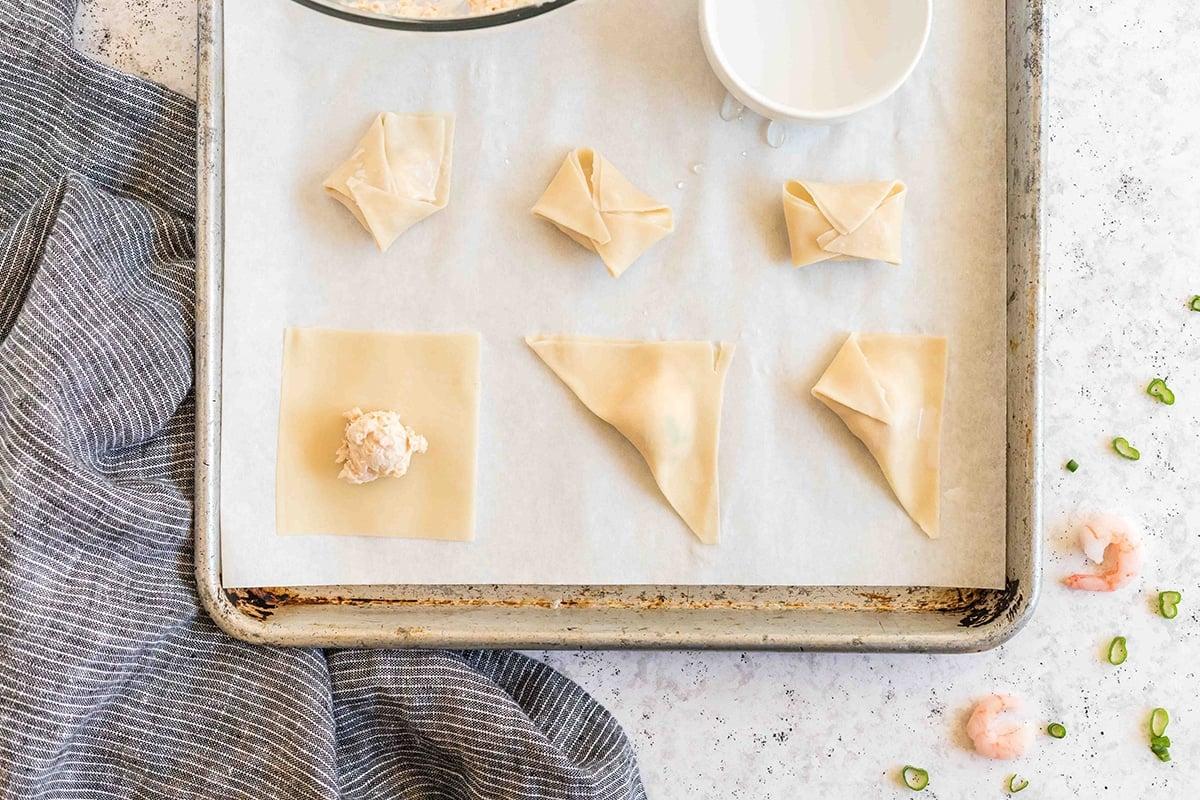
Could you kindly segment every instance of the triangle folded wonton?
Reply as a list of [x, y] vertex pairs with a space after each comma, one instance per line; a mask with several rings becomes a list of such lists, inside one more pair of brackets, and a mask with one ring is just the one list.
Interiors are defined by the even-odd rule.
[[945, 338], [932, 336], [852, 333], [811, 392], [814, 396], [836, 413], [848, 427], [865, 445], [878, 463], [900, 503], [920, 528], [932, 539], [939, 536], [940, 443], [947, 368], [947, 344]]
[[525, 341], [594, 414], [613, 426], [635, 446], [647, 462], [664, 497], [703, 543], [716, 544], [719, 538], [718, 443], [725, 376], [734, 352], [734, 345], [686, 341], [645, 342], [583, 337], [530, 336]]

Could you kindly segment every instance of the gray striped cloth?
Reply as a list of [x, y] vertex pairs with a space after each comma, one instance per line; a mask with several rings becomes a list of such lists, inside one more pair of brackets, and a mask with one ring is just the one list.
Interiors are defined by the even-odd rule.
[[644, 794], [629, 743], [611, 716], [568, 679], [519, 653], [278, 650], [246, 645], [222, 635], [200, 610], [193, 586], [191, 550], [194, 110], [190, 102], [153, 85], [112, 72], [75, 53], [70, 42], [76, 0], [0, 0], [0, 797], [56, 798], [643, 798]]

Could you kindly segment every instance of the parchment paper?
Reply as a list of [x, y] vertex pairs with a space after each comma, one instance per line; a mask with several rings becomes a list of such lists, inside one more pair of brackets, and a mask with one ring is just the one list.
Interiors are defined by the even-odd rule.
[[[938, 3], [929, 49], [910, 81], [891, 100], [839, 127], [794, 128], [782, 149], [765, 144], [765, 122], [752, 114], [726, 123], [718, 114], [725, 93], [702, 55], [695, 0], [585, 0], [517, 26], [465, 34], [415, 34], [375, 29], [329, 18], [287, 0], [226, 0], [226, 231], [221, 518], [225, 586], [414, 583], [815, 584], [1003, 586], [1005, 438], [1005, 122], [1003, 2]], [[287, 325], [414, 331], [479, 331], [483, 337], [477, 536], [469, 543], [326, 536], [277, 537], [273, 506], [282, 340]], [[701, 545], [665, 503], [635, 448], [585, 409], [521, 341], [533, 333], [724, 340], [739, 345], [727, 383], [720, 456], [723, 529], [719, 546]], [[908, 520], [865, 448], [808, 392], [850, 330], [939, 333], [949, 336], [951, 359], [943, 448], [943, 538], [931, 542]], [[450, 206], [407, 232], [386, 255], [320, 185], [381, 110], [456, 112], [455, 160]], [[528, 213], [570, 148], [594, 146], [638, 186], [675, 207], [678, 229], [617, 280], [611, 279], [597, 258]], [[780, 200], [781, 184], [792, 176], [824, 181], [901, 178], [909, 184], [903, 267], [857, 262], [790, 268]]]

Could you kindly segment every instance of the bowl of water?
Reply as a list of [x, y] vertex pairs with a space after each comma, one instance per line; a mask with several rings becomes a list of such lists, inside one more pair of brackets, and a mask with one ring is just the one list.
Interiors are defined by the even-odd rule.
[[932, 0], [700, 0], [700, 29], [705, 52], [716, 75], [735, 99], [770, 120], [828, 125], [842, 121], [887, 99], [908, 79], [927, 45], [932, 22]]

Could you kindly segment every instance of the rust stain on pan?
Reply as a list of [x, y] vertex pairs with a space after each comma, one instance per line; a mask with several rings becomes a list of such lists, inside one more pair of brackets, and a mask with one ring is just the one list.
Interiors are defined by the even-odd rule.
[[971, 627], [985, 624], [1006, 608], [1011, 597], [1012, 585], [1001, 593], [992, 590], [908, 588], [901, 590], [863, 590], [854, 593], [854, 599], [835, 602], [801, 589], [782, 597], [753, 597], [752, 587], [732, 587], [707, 596], [697, 597], [682, 593], [673, 596], [651, 591], [631, 595], [617, 587], [599, 587], [578, 589], [562, 596], [496, 596], [436, 595], [380, 598], [306, 593], [293, 589], [275, 587], [225, 590], [228, 599], [244, 613], [260, 620], [269, 619], [279, 608], [322, 605], [389, 608], [409, 606], [461, 608], [623, 609], [628, 610], [716, 610], [781, 611], [794, 610], [939, 612], [964, 615], [960, 625]]
[[250, 589], [226, 589], [224, 592], [229, 601], [243, 613], [259, 620], [269, 619], [276, 608], [292, 603], [299, 595], [284, 589], [258, 588]]
[[1003, 590], [987, 592], [986, 597], [962, 611], [963, 615], [959, 622], [959, 627], [985, 627], [1004, 615], [1015, 616], [1023, 605], [1019, 581], [1009, 578]]

